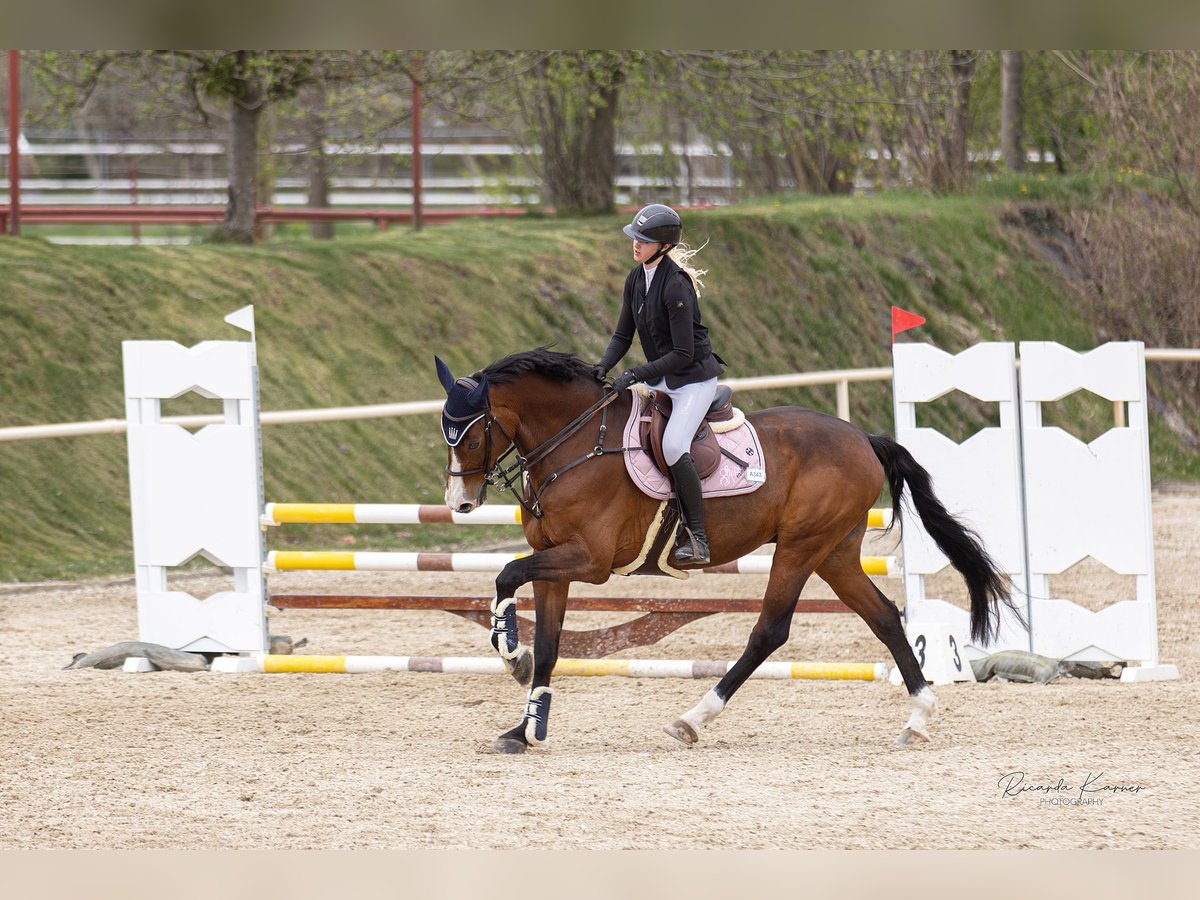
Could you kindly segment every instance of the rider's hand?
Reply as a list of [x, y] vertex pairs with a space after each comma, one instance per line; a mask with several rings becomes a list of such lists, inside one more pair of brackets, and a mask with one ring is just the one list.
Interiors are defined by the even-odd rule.
[[626, 370], [614, 380], [612, 386], [614, 391], [623, 391], [631, 387], [638, 379], [637, 375], [631, 370]]
[[592, 367], [591, 371], [595, 379], [602, 382], [607, 374], [607, 368], [600, 364], [597, 364]]

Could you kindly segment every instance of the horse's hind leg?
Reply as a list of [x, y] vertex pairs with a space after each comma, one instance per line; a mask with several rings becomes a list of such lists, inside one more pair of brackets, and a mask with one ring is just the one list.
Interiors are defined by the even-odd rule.
[[861, 569], [860, 556], [861, 534], [856, 541], [851, 534], [817, 569], [817, 574], [825, 580], [844, 604], [863, 618], [876, 636], [889, 650], [897, 664], [912, 702], [912, 714], [897, 739], [896, 744], [903, 745], [929, 740], [928, 727], [936, 709], [936, 697], [928, 685], [905, 634], [898, 609], [875, 585]]
[[696, 706], [665, 727], [665, 732], [688, 746], [699, 741], [700, 729], [719, 715], [731, 697], [760, 665], [776, 650], [786, 642], [790, 632], [791, 621], [798, 599], [811, 570], [807, 565], [799, 566], [785, 562], [786, 558], [812, 559], [811, 553], [793, 555], [777, 548], [761, 612], [740, 658]]

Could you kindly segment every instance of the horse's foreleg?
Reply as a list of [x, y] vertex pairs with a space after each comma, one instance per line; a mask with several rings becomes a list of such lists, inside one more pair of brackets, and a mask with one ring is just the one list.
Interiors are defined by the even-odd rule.
[[497, 651], [510, 674], [522, 685], [530, 684], [533, 667], [533, 659], [529, 648], [520, 643], [516, 598], [511, 596], [501, 600], [498, 589], [496, 597], [491, 601], [492, 627], [490, 638], [491, 645]]
[[700, 730], [720, 714], [731, 697], [749, 677], [771, 654], [785, 643], [789, 635], [792, 615], [810, 570], [784, 565], [777, 548], [776, 562], [772, 569], [762, 609], [741, 656], [712, 690], [707, 693], [696, 706], [665, 727], [666, 733], [689, 746], [699, 741]]
[[490, 605], [492, 620], [491, 644], [501, 657], [507, 669], [520, 684], [529, 686], [533, 670], [533, 655], [529, 648], [519, 642], [516, 590], [525, 584], [535, 580], [558, 581], [598, 581], [608, 576], [606, 571], [597, 579], [597, 570], [586, 548], [574, 543], [565, 543], [514, 561], [505, 566], [496, 580], [496, 593]]
[[[602, 582], [608, 575], [608, 568], [596, 561], [589, 549], [580, 543], [565, 543], [509, 563], [497, 579], [497, 596], [493, 603], [493, 644], [505, 660], [515, 660], [509, 667], [519, 681], [519, 667], [527, 661], [532, 681], [523, 719], [520, 725], [499, 737], [493, 745], [498, 752], [520, 753], [530, 746], [545, 745], [551, 694], [549, 686], [551, 672], [556, 662], [570, 581]], [[514, 595], [519, 586], [534, 582], [536, 613], [534, 653], [518, 642]], [[521, 683], [531, 683], [528, 675]]]
[[558, 658], [559, 644], [568, 595], [569, 582], [554, 582], [536, 581], [534, 585], [536, 616], [532, 674], [532, 682], [523, 718], [520, 724], [496, 739], [493, 747], [501, 753], [521, 753], [528, 747], [544, 747], [548, 740], [548, 723], [551, 697], [550, 678]]

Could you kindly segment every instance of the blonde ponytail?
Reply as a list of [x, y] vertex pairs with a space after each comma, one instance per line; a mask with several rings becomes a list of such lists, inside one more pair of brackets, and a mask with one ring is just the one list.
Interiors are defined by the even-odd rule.
[[704, 285], [701, 279], [707, 273], [707, 269], [699, 269], [693, 266], [690, 261], [695, 255], [707, 245], [707, 241], [698, 248], [692, 249], [682, 243], [677, 245], [670, 250], [668, 255], [688, 276], [692, 282], [698, 298]]

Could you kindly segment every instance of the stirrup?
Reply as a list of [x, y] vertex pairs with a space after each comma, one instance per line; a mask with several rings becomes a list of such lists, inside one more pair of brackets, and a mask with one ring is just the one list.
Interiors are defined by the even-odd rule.
[[693, 564], [707, 565], [711, 560], [706, 531], [701, 530], [694, 532], [686, 527], [684, 533], [686, 540], [676, 547], [673, 556], [674, 562], [678, 564]]

